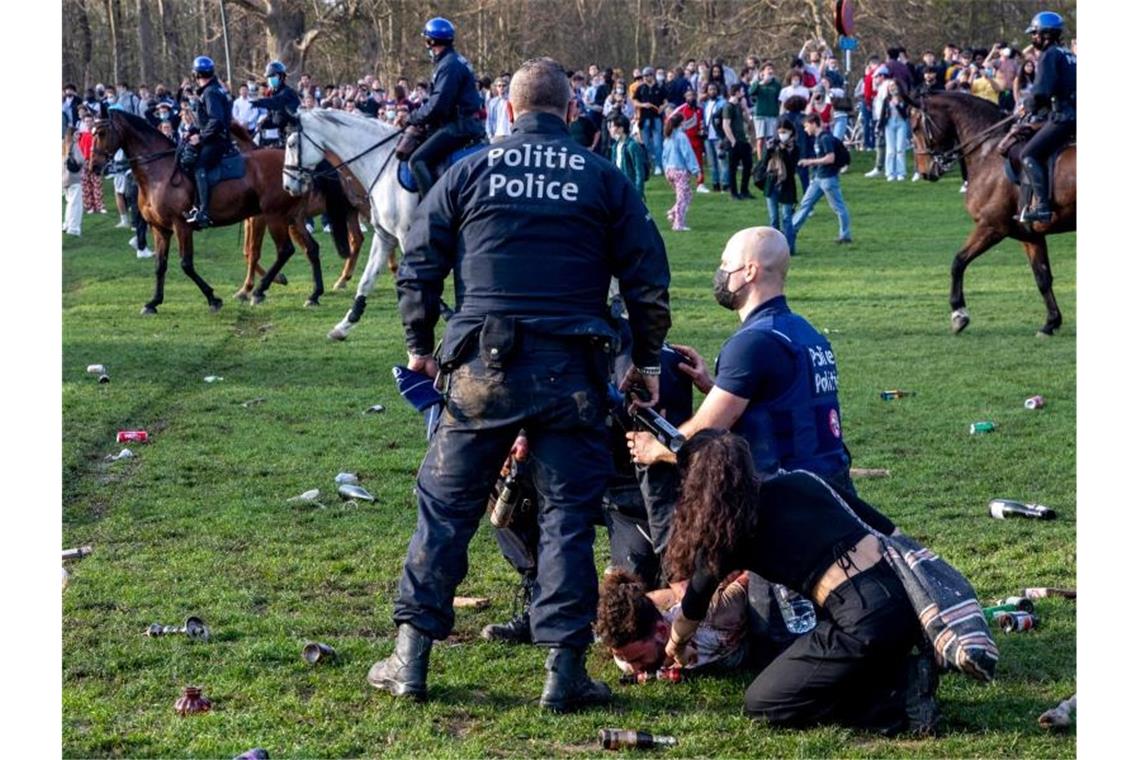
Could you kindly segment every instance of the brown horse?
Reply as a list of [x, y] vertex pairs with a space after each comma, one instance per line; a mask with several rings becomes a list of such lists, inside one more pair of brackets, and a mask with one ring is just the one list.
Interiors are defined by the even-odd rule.
[[[118, 109], [112, 109], [95, 126], [90, 168], [98, 171], [121, 147], [126, 155], [139, 188], [139, 210], [154, 232], [156, 247], [155, 290], [152, 299], [143, 306], [142, 313], [151, 316], [164, 301], [164, 284], [171, 237], [177, 235], [181, 267], [204, 295], [212, 312], [220, 309], [223, 303], [195, 269], [193, 263], [193, 229], [184, 219], [194, 201], [194, 184], [177, 166], [174, 147], [169, 140], [143, 119]], [[266, 226], [276, 245], [277, 258], [253, 293], [254, 302], [263, 300], [265, 291], [295, 250], [290, 238], [290, 226], [303, 244], [313, 272], [314, 288], [305, 305], [316, 305], [324, 291], [319, 259], [319, 246], [304, 227], [303, 215], [309, 203], [308, 196], [292, 197], [282, 189], [280, 179], [283, 166], [283, 151], [265, 150], [245, 154], [245, 173], [243, 177], [218, 183], [211, 194], [210, 215], [216, 226], [226, 226], [254, 216], [264, 215]]]
[[961, 91], [921, 96], [912, 101], [911, 125], [914, 138], [917, 169], [923, 178], [935, 181], [955, 162], [964, 159], [969, 182], [965, 202], [975, 225], [965, 244], [956, 254], [951, 266], [952, 279], [950, 297], [952, 329], [956, 333], [965, 329], [970, 320], [963, 293], [963, 274], [971, 261], [1007, 237], [1022, 243], [1046, 307], [1046, 320], [1038, 335], [1053, 335], [1061, 325], [1062, 317], [1052, 290], [1052, 276], [1046, 242], [1046, 235], [1075, 231], [1076, 227], [1076, 145], [1067, 147], [1060, 152], [1052, 172], [1053, 218], [1047, 222], [1024, 224], [1015, 220], [1019, 210], [1019, 190], [1005, 175], [1005, 159], [995, 150], [1010, 120], [997, 106], [983, 99]]
[[[340, 173], [339, 179], [323, 176], [317, 179], [309, 196], [309, 202], [302, 216], [307, 219], [327, 212], [332, 236], [337, 252], [346, 261], [332, 289], [343, 289], [352, 277], [364, 238], [360, 225], [360, 216], [368, 218], [370, 211], [367, 194], [350, 173]], [[267, 225], [262, 215], [245, 219], [243, 231], [243, 251], [247, 266], [247, 274], [242, 286], [234, 295], [239, 300], [249, 300], [253, 291], [255, 277], [266, 274], [259, 263], [262, 245]], [[243, 126], [235, 122], [231, 124], [231, 137], [242, 153], [273, 148], [258, 148]], [[290, 236], [300, 244], [300, 232], [290, 225]], [[286, 285], [285, 275], [281, 272], [275, 281]]]

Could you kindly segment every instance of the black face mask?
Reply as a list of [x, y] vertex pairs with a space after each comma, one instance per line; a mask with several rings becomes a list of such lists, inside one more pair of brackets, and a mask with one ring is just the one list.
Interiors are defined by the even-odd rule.
[[713, 285], [714, 297], [718, 304], [727, 309], [734, 311], [740, 307], [740, 298], [744, 285], [734, 291], [729, 289], [729, 282], [731, 274], [743, 270], [743, 266], [737, 269], [729, 271], [718, 268], [714, 276]]

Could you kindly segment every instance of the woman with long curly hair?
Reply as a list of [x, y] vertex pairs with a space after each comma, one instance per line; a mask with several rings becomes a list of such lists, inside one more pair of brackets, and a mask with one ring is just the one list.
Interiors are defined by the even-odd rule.
[[919, 623], [900, 580], [884, 560], [879, 540], [867, 527], [886, 535], [895, 531], [893, 523], [874, 508], [850, 494], [839, 495], [821, 479], [805, 471], [783, 472], [763, 482], [756, 474], [747, 441], [724, 430], [706, 430], [694, 435], [678, 455], [684, 482], [675, 512], [665, 561], [672, 578], [689, 578], [679, 615], [674, 619], [666, 648], [667, 660], [683, 665], [690, 658], [689, 643], [705, 614], [719, 580], [735, 570], [749, 570], [806, 596], [817, 605], [818, 626], [796, 640], [757, 676], [746, 692], [745, 711], [753, 717], [790, 727], [835, 723], [892, 734], [907, 730], [929, 734], [937, 719], [937, 671], [930, 656], [910, 654], [923, 640]]

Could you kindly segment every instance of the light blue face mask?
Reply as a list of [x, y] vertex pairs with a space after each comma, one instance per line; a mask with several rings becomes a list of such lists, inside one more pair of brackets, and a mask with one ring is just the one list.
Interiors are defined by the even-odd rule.
[[271, 88], [276, 89], [280, 86], [281, 82], [280, 77], [276, 76], [272, 76], [268, 78], [268, 82]]

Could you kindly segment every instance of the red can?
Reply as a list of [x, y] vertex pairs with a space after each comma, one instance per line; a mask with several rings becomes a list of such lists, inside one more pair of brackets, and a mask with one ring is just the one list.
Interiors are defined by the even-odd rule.
[[1039, 409], [1045, 406], [1045, 399], [1039, 395], [1035, 395], [1025, 400], [1024, 407], [1031, 410]]
[[118, 443], [148, 443], [148, 433], [144, 430], [125, 430], [118, 431], [116, 439]]
[[998, 613], [995, 617], [994, 622], [1007, 634], [1027, 631], [1036, 627], [1036, 617], [1031, 613], [1020, 611]]

